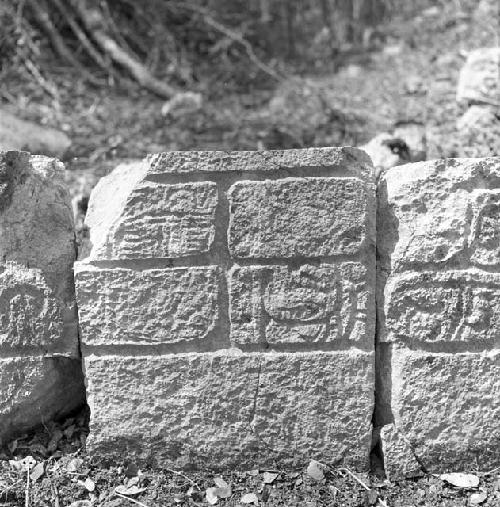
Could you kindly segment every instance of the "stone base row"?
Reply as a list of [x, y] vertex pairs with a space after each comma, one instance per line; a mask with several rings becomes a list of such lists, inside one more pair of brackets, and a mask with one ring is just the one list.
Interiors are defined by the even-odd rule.
[[171, 355], [149, 357], [89, 356], [85, 358], [88, 399], [91, 410], [91, 423], [88, 444], [90, 452], [104, 453], [109, 456], [134, 456], [140, 462], [165, 463], [181, 468], [199, 468], [222, 469], [232, 466], [285, 466], [315, 458], [325, 462], [353, 466], [359, 470], [368, 470], [372, 433], [372, 417], [374, 405], [374, 355], [360, 351], [299, 353], [256, 353], [246, 354], [236, 351], [224, 351], [219, 353]]
[[385, 422], [393, 421], [381, 428], [381, 441], [387, 476], [392, 479], [422, 474], [422, 470], [434, 472], [469, 470], [488, 470], [500, 466], [500, 350], [478, 353], [433, 353], [388, 347], [385, 352], [385, 407], [391, 414], [378, 414], [378, 418], [385, 418]]

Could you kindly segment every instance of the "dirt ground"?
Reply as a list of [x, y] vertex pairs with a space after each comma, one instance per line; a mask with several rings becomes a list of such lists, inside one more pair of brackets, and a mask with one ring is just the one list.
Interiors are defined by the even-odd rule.
[[[500, 468], [489, 471], [465, 471], [477, 477], [479, 485], [469, 488], [455, 487], [436, 475], [429, 474], [416, 478], [395, 482], [385, 479], [382, 472], [367, 474], [345, 468], [332, 467], [327, 463], [312, 466], [307, 463], [299, 463], [294, 469], [233, 470], [220, 474], [215, 474], [209, 470], [184, 471], [158, 467], [139, 467], [126, 457], [120, 462], [113, 462], [104, 456], [90, 457], [83, 450], [87, 433], [88, 411], [83, 412], [58, 423], [50, 423], [45, 428], [12, 442], [2, 453], [0, 463], [0, 507], [131, 507], [135, 506], [158, 507], [217, 505], [221, 507], [256, 505], [272, 507], [367, 507], [371, 506], [410, 507], [455, 507], [477, 505], [491, 507], [500, 505]], [[208, 490], [219, 486], [218, 497], [211, 496]]]

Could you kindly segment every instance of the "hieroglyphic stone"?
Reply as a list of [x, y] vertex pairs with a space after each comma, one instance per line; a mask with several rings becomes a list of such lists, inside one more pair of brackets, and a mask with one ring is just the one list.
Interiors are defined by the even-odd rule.
[[362, 180], [355, 178], [333, 178], [287, 178], [276, 181], [269, 180], [256, 182], [241, 181], [233, 185], [228, 194], [231, 215], [228, 234], [229, 250], [234, 257], [292, 258], [301, 256], [316, 257], [338, 254], [357, 254], [367, 236], [366, 225], [366, 216], [370, 203]]
[[66, 336], [64, 330], [64, 311], [60, 302], [55, 296], [52, 290], [48, 287], [41, 270], [30, 269], [14, 263], [8, 263], [4, 266], [0, 266], [0, 350], [21, 353], [26, 350], [33, 351], [44, 354], [50, 351], [59, 353], [76, 354], [77, 344], [74, 336]]
[[136, 270], [130, 269], [105, 269], [79, 263], [75, 269], [78, 302], [82, 334], [81, 338], [84, 345], [141, 344], [173, 343], [185, 341], [200, 341], [206, 338], [213, 329], [218, 319], [218, 267], [202, 267]]
[[312, 452], [326, 460], [333, 459], [367, 468], [373, 407], [374, 345], [375, 189], [373, 168], [363, 152], [350, 148], [317, 148], [277, 152], [178, 152], [151, 156], [143, 163], [120, 167], [99, 183], [91, 197], [87, 222], [91, 232], [87, 252], [75, 269], [81, 332], [91, 414], [91, 448], [121, 453], [151, 452], [161, 462], [177, 462], [180, 449], [184, 456], [214, 467], [245, 462], [261, 447], [261, 433], [277, 452], [258, 461], [290, 462], [293, 454], [300, 460]]
[[[86, 223], [90, 228], [91, 258], [99, 259], [174, 258], [208, 252], [213, 242], [215, 231], [215, 211], [217, 203], [217, 189], [215, 183], [211, 182], [172, 184], [171, 185], [142, 180], [142, 164], [130, 165], [120, 167], [99, 183], [92, 194], [89, 206], [91, 211]], [[111, 192], [116, 193], [112, 198], [114, 203], [108, 210], [105, 206]], [[120, 186], [114, 184], [117, 179], [128, 181], [127, 185], [122, 181]]]
[[[480, 456], [484, 467], [498, 460], [498, 433], [487, 421], [497, 418], [500, 411], [498, 368], [500, 335], [500, 158], [450, 159], [425, 162], [389, 169], [381, 179], [379, 189], [378, 245], [380, 257], [378, 280], [380, 307], [378, 389], [380, 394], [377, 415], [381, 425], [394, 420], [396, 433], [382, 431], [383, 445], [386, 452], [387, 467], [395, 476], [411, 473], [400, 464], [409, 463], [416, 458], [427, 470], [470, 465]], [[405, 444], [391, 437], [396, 434], [405, 436]], [[408, 458], [401, 455], [405, 452], [412, 452]]]
[[500, 345], [500, 274], [456, 271], [441, 273], [425, 272], [402, 275], [390, 280], [386, 287], [386, 336], [381, 335], [381, 341], [398, 342], [467, 342], [478, 344]]
[[234, 267], [230, 274], [230, 296], [231, 340], [237, 346], [261, 343], [274, 344], [313, 344], [336, 341], [349, 340], [368, 346], [374, 329], [374, 317], [369, 310], [372, 306], [373, 296], [366, 267], [359, 263], [346, 262], [335, 265], [321, 264], [317, 266], [306, 264], [294, 269], [286, 266], [262, 266]]

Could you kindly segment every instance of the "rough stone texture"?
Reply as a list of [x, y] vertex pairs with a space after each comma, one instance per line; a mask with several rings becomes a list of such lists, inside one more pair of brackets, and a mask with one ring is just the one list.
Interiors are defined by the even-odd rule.
[[423, 471], [419, 462], [417, 461], [410, 443], [406, 437], [398, 430], [394, 424], [388, 424], [381, 428], [380, 436], [385, 465], [384, 469], [387, 479], [392, 481], [404, 478], [415, 477], [422, 475]]
[[[136, 164], [123, 164], [109, 176], [100, 181], [91, 196], [86, 222], [91, 231], [92, 257], [102, 259], [124, 259], [166, 257], [179, 257], [208, 251], [213, 243], [215, 228], [214, 220], [217, 201], [216, 185], [212, 182], [189, 183], [170, 185], [140, 180], [147, 166], [141, 162]], [[110, 207], [105, 210], [99, 209], [106, 204]]]
[[229, 250], [234, 257], [270, 258], [307, 257], [329, 256], [342, 253], [353, 255], [359, 251], [366, 234], [366, 214], [369, 203], [363, 187], [356, 178], [288, 178], [280, 181], [240, 182], [233, 185], [228, 192], [230, 207], [230, 221], [228, 234]]
[[[395, 426], [411, 446], [412, 452], [428, 471], [455, 471], [465, 469], [489, 470], [496, 467], [500, 461], [500, 356], [499, 350], [479, 353], [432, 353], [394, 348], [392, 352], [392, 407]], [[403, 448], [399, 449], [386, 440], [385, 446], [391, 450], [388, 456], [392, 460], [388, 467], [400, 467], [408, 459]]]
[[93, 450], [111, 456], [123, 456], [123, 451], [141, 461], [150, 459], [158, 463], [170, 463], [179, 468], [201, 467], [220, 468], [260, 464], [270, 466], [277, 461], [285, 465], [297, 460], [306, 462], [314, 455], [330, 463], [344, 463], [363, 470], [367, 466], [371, 437], [371, 415], [373, 407], [373, 355], [353, 351], [341, 353], [242, 354], [236, 351], [214, 354], [169, 355], [158, 357], [87, 357], [85, 363], [90, 395], [89, 402], [92, 412], [89, 445]]
[[61, 353], [65, 352], [70, 355], [76, 355], [77, 343], [74, 324], [70, 314], [66, 311], [66, 317], [69, 321], [65, 322], [65, 309], [60, 300], [48, 286], [41, 271], [36, 269], [29, 269], [11, 262], [0, 267], [0, 352], [19, 353], [26, 351], [35, 351], [41, 354], [49, 352]]
[[29, 121], [23, 120], [12, 114], [4, 108], [0, 108], [0, 151], [17, 150], [25, 150], [35, 154], [62, 157], [71, 145], [71, 141], [66, 134], [56, 129], [34, 123]]
[[182, 465], [181, 455], [188, 455], [186, 466], [194, 464], [216, 467], [247, 463], [250, 457], [266, 463], [317, 458], [355, 464], [367, 469], [374, 390], [375, 189], [373, 168], [367, 155], [351, 147], [269, 152], [175, 152], [151, 156], [142, 163], [120, 167], [99, 183], [91, 197], [87, 221], [90, 241], [75, 270], [83, 352], [92, 411], [90, 448], [112, 452], [150, 453], [155, 459]]
[[359, 347], [373, 348], [374, 315], [370, 312], [373, 287], [369, 282], [366, 267], [359, 263], [346, 262], [334, 266], [324, 264], [317, 266], [306, 264], [296, 269], [289, 269], [284, 266], [237, 266], [232, 269], [229, 280], [230, 290], [231, 341], [237, 346], [260, 343], [269, 344], [293, 344], [306, 346], [315, 343], [351, 341]]
[[[424, 162], [390, 169], [381, 178], [378, 189], [379, 203], [377, 242], [379, 257], [377, 289], [379, 314], [376, 425], [395, 423], [393, 433], [382, 430], [382, 442], [386, 458], [386, 467], [395, 476], [405, 476], [405, 463], [412, 463], [415, 457], [429, 470], [455, 469], [474, 466], [497, 466], [500, 459], [498, 421], [500, 413], [499, 376], [500, 320], [500, 158], [452, 159]], [[394, 436], [394, 431], [405, 438], [407, 446]], [[406, 456], [409, 445], [413, 456]]]
[[490, 48], [482, 48], [471, 51], [468, 56], [467, 60], [460, 73], [457, 91], [457, 100], [475, 104], [491, 104], [500, 107], [500, 47], [494, 47]]
[[81, 371], [78, 365], [78, 340], [72, 267], [75, 257], [73, 221], [68, 191], [63, 180], [64, 166], [54, 159], [10, 151], [0, 153], [0, 369], [0, 400], [0, 440], [9, 438], [50, 418], [71, 411], [85, 398]]
[[207, 340], [213, 331], [218, 319], [218, 275], [216, 267], [202, 267], [144, 270], [140, 271], [129, 269], [102, 269], [79, 264], [75, 269], [75, 274], [78, 281], [78, 291], [81, 338], [84, 345], [143, 344], [168, 343], [183, 341], [199, 341]]
[[63, 357], [41, 357], [0, 358], [0, 443], [6, 443], [11, 438], [33, 428], [35, 425], [42, 424], [68, 413], [82, 405], [85, 401], [85, 393], [83, 387], [83, 375], [80, 360]]
[[467, 157], [475, 157], [500, 156], [500, 109], [487, 105], [472, 105], [457, 121], [456, 128], [460, 149], [460, 153]]

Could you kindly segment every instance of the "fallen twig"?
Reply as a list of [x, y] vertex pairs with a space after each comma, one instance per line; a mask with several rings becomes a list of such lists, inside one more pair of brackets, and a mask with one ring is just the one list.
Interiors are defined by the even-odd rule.
[[[347, 468], [342, 468], [336, 469], [339, 471], [344, 471], [347, 473], [367, 491], [371, 491], [371, 488], [367, 486], [364, 482], [351, 471]], [[383, 507], [388, 507], [387, 503], [383, 500], [379, 498], [377, 498], [377, 500], [380, 504]]]
[[138, 505], [142, 507], [148, 507], [147, 505], [135, 499], [134, 499], [122, 494], [115, 491], [114, 494], [120, 497]]
[[178, 475], [182, 477], [192, 484], [194, 486], [200, 491], [201, 491], [201, 489], [196, 482], [184, 474], [178, 471], [173, 470], [168, 468], [165, 468], [165, 470], [176, 475]]

